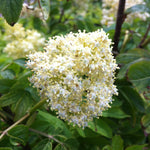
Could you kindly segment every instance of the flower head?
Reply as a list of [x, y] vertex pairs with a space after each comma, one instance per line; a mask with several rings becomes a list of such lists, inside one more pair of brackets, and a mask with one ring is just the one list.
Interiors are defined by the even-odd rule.
[[38, 88], [41, 96], [48, 99], [48, 102], [52, 110], [55, 110], [60, 118], [66, 120], [70, 123], [80, 126], [84, 127], [88, 125], [88, 121], [92, 121], [93, 117], [97, 117], [101, 115], [103, 110], [109, 108], [112, 101], [112, 95], [117, 94], [117, 90], [114, 84], [114, 72], [117, 67], [116, 62], [112, 55], [111, 50], [111, 41], [106, 33], [102, 30], [96, 30], [98, 31], [88, 33], [79, 31], [78, 33], [70, 33], [64, 36], [57, 36], [50, 38], [45, 48], [45, 52], [37, 52], [28, 56], [29, 58], [27, 65], [34, 72], [33, 76], [29, 80], [34, 86]]
[[24, 57], [31, 52], [32, 52], [39, 49], [39, 47], [43, 46], [45, 41], [45, 38], [42, 37], [40, 33], [35, 30], [25, 30], [25, 28], [21, 26], [23, 25], [17, 23], [17, 24], [14, 25], [14, 27], [12, 27], [7, 24], [5, 24], [5, 39], [8, 43], [4, 49], [4, 52], [8, 54], [8, 56], [10, 56], [14, 58], [14, 59]]

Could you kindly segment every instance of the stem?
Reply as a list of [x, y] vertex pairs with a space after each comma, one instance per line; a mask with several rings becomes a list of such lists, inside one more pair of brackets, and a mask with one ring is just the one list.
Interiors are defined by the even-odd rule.
[[0, 70], [3, 71], [7, 69], [13, 62], [9, 63], [8, 65], [4, 66], [5, 67]]
[[13, 124], [8, 128], [2, 132], [2, 134], [0, 136], [0, 141], [2, 139], [5, 134], [7, 134], [7, 132], [20, 123], [30, 116], [31, 114], [35, 112], [37, 108], [38, 108], [45, 103], [46, 99], [44, 99], [40, 101], [28, 112], [30, 113], [28, 113], [24, 116], [18, 120], [18, 121]]
[[12, 125], [10, 127], [3, 131], [1, 135], [0, 136], [0, 141], [2, 139], [5, 134], [7, 134], [7, 132], [20, 123], [24, 120], [29, 117], [29, 114], [27, 114], [24, 116]]
[[44, 19], [44, 15], [45, 16], [41, 5], [40, 0], [36, 0], [38, 1], [39, 8], [40, 8], [43, 15], [43, 19]]
[[121, 27], [125, 19], [126, 15], [124, 14], [125, 4], [126, 0], [119, 0], [119, 4], [118, 8], [117, 17], [115, 31], [113, 42], [114, 42], [113, 51], [114, 55], [116, 56], [118, 53], [119, 52], [118, 48], [119, 38], [120, 40]]
[[150, 23], [149, 25], [144, 36], [143, 37], [139, 45], [138, 44], [138, 48], [142, 48], [143, 46], [143, 42], [144, 44], [150, 30]]
[[61, 10], [60, 17], [58, 22], [61, 23], [64, 13], [64, 9], [62, 8]]
[[150, 36], [148, 39], [143, 42], [142, 47], [143, 47], [150, 43]]
[[32, 108], [31, 109], [29, 112], [30, 115], [34, 113], [37, 109], [45, 103], [47, 99], [44, 99], [40, 101]]
[[31, 128], [29, 128], [29, 130], [36, 133], [46, 137], [55, 141], [63, 146], [65, 145], [60, 141], [55, 138], [51, 135], [45, 133]]

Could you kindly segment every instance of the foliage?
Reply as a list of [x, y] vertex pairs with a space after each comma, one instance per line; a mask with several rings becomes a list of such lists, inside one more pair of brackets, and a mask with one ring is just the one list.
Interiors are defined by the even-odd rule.
[[[28, 78], [32, 76], [32, 72], [25, 66], [27, 59], [23, 58], [14, 59], [3, 52], [8, 42], [6, 40], [5, 34], [4, 19], [0, 17], [0, 102], [0, 132], [5, 135], [0, 140], [0, 150], [64, 150], [133, 150], [137, 150], [150, 149], [150, 65], [150, 32], [148, 32], [149, 24], [149, 17], [145, 21], [135, 18], [131, 24], [124, 22], [118, 47], [120, 51], [116, 58], [116, 60], [120, 68], [116, 73], [116, 78], [115, 85], [117, 85], [119, 95], [113, 97], [114, 100], [109, 109], [104, 111], [101, 117], [89, 122], [89, 126], [84, 129], [70, 125], [58, 118], [56, 112], [51, 110], [46, 101], [46, 100], [39, 96], [36, 88], [29, 82]], [[101, 24], [102, 16], [102, 0], [90, 0], [86, 6], [87, 8], [83, 10], [79, 2], [74, 0], [51, 0], [51, 4], [49, 0], [29, 1], [24, 1], [25, 3], [29, 2], [32, 4], [28, 9], [36, 7], [42, 7], [41, 13], [44, 15], [44, 20], [36, 16], [30, 14], [28, 17], [22, 16], [19, 17], [23, 1], [12, 0], [0, 0], [0, 11], [6, 20], [10, 25], [14, 25], [17, 21], [22, 24], [23, 24], [24, 28], [37, 30], [43, 34], [47, 38], [50, 36], [65, 34], [71, 31], [74, 32], [85, 29], [87, 32], [94, 31], [102, 27], [109, 34], [109, 38], [113, 38], [115, 31], [115, 24], [108, 27], [106, 27]], [[149, 12], [150, 8], [149, 0], [145, 0], [146, 5], [137, 5], [127, 9], [125, 13], [128, 15], [133, 12]], [[7, 133], [2, 132], [7, 129], [9, 129]], [[16, 125], [13, 124], [19, 121]]]

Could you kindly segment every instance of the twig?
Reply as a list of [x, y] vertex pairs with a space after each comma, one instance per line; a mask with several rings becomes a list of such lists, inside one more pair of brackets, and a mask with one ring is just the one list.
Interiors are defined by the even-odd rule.
[[53, 136], [40, 131], [30, 128], [29, 129], [29, 130], [36, 133], [46, 137], [55, 141], [63, 146], [64, 146], [64, 143], [63, 143], [57, 139], [53, 137]]
[[143, 47], [143, 43], [144, 43], [147, 37], [150, 30], [150, 23], [149, 25], [144, 36], [143, 37], [139, 45], [138, 44], [138, 48], [142, 48]]
[[16, 122], [9, 127], [5, 130], [4, 130], [0, 136], [0, 141], [3, 137], [3, 136], [7, 134], [7, 132], [17, 125], [23, 121], [36, 111], [36, 109], [43, 105], [45, 103], [46, 99], [44, 99], [42, 100], [35, 105], [26, 115], [21, 118]]
[[43, 20], [45, 15], [41, 5], [40, 0], [36, 0], [38, 1], [39, 8], [40, 8], [43, 15]]
[[119, 52], [118, 48], [119, 38], [120, 40], [121, 27], [126, 17], [125, 13], [124, 15], [125, 4], [126, 0], [119, 0], [119, 4], [118, 8], [117, 17], [115, 31], [113, 42], [114, 42], [113, 48], [113, 52], [115, 55], [115, 57], [118, 52]]
[[20, 123], [24, 120], [29, 117], [29, 113], [27, 114], [20, 119], [8, 128], [2, 132], [2, 134], [0, 136], [0, 141], [2, 139], [5, 134], [7, 134], [7, 132]]
[[64, 9], [62, 8], [61, 10], [60, 17], [58, 22], [61, 23], [64, 13]]
[[8, 65], [4, 66], [5, 67], [0, 70], [3, 71], [7, 69], [13, 62], [9, 63]]

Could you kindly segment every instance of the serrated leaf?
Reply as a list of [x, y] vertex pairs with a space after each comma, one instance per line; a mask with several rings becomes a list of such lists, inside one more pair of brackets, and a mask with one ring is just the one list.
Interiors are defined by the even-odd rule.
[[25, 145], [28, 139], [29, 131], [28, 133], [28, 128], [26, 126], [22, 125], [18, 125], [16, 126], [9, 131], [8, 130], [8, 135], [10, 138], [12, 144], [15, 145], [16, 143], [20, 143], [24, 145]]
[[28, 127], [32, 125], [36, 118], [37, 114], [37, 112], [34, 112], [29, 118], [26, 124]]
[[50, 140], [48, 139], [44, 139], [42, 140], [33, 147], [33, 150], [52, 150], [52, 144]]
[[102, 116], [105, 117], [109, 117], [113, 118], [122, 119], [130, 117], [130, 115], [124, 114], [126, 113], [122, 111], [124, 110], [122, 110], [118, 107], [114, 107], [110, 108], [102, 113]]
[[0, 79], [0, 92], [1, 94], [9, 92], [9, 90], [13, 85], [16, 81], [17, 80], [4, 79]]
[[27, 63], [25, 61], [27, 60], [23, 58], [21, 58], [19, 59], [14, 60], [14, 64], [15, 63], [21, 67], [24, 68], [26, 68], [25, 64]]
[[150, 59], [150, 53], [148, 51], [138, 48], [134, 48], [136, 49], [133, 49], [127, 52], [128, 53], [119, 54], [116, 58], [118, 64], [124, 64], [119, 71], [118, 75], [117, 73], [117, 78], [120, 79], [124, 78], [130, 66], [133, 64], [143, 60], [147, 60]]
[[49, 16], [50, 10], [50, 0], [40, 0], [40, 2], [42, 9], [45, 21], [46, 20], [47, 20]]
[[14, 150], [10, 147], [0, 147], [0, 150]]
[[17, 100], [21, 97], [23, 92], [21, 91], [13, 91], [11, 92], [10, 92], [6, 94], [1, 97], [0, 98], [0, 107], [8, 106], [9, 105], [17, 102]]
[[150, 125], [150, 114], [147, 114], [143, 116], [141, 120], [143, 126], [146, 127], [149, 125]]
[[142, 4], [139, 4], [135, 5], [127, 9], [126, 8], [125, 14], [135, 13], [140, 12], [150, 12], [150, 10], [147, 6], [147, 5]]
[[30, 83], [28, 79], [28, 77], [30, 77], [32, 73], [29, 71], [27, 72], [26, 72], [19, 76], [19, 77], [16, 81], [16, 82], [11, 88], [11, 90], [21, 90], [19, 89], [25, 90], [28, 86], [29, 88]]
[[97, 119], [93, 122], [89, 122], [89, 124], [88, 124], [90, 129], [91, 129], [95, 132], [100, 134], [101, 135], [106, 136], [104, 137], [111, 138], [112, 136], [112, 131], [108, 124], [104, 121], [101, 119]]
[[13, 70], [10, 69], [6, 69], [8, 70], [0, 71], [0, 74], [1, 78], [6, 79], [14, 79], [15, 78], [15, 74]]
[[121, 135], [115, 135], [112, 139], [112, 150], [123, 150], [123, 141], [121, 137], [119, 136]]
[[143, 49], [137, 48], [134, 49], [130, 50], [126, 53], [122, 53], [120, 54], [116, 57], [117, 63], [123, 64], [127, 64], [141, 58], [145, 59], [144, 58], [150, 59], [150, 52]]
[[61, 145], [62, 144], [58, 144], [54, 149], [55, 150], [67, 150], [67, 148], [66, 147]]
[[102, 150], [112, 150], [112, 147], [109, 145], [105, 145], [107, 146], [104, 146]]
[[126, 148], [125, 150], [143, 150], [144, 146], [145, 148], [147, 144], [143, 144], [145, 145], [133, 145]]
[[138, 110], [140, 112], [145, 112], [144, 102], [142, 98], [138, 93], [136, 90], [129, 86], [123, 86], [119, 87], [119, 90], [120, 92], [128, 103], [133, 107], [134, 107], [134, 109]]
[[22, 91], [22, 93], [20, 97], [18, 98], [20, 99], [17, 99], [16, 103], [12, 105], [12, 110], [15, 114], [15, 116], [14, 120], [16, 121], [25, 115], [26, 113], [31, 107], [33, 103], [33, 100], [30, 94], [31, 93], [25, 92], [27, 91]]
[[128, 71], [128, 77], [129, 79], [138, 90], [139, 92], [143, 92], [146, 91], [148, 86], [150, 86], [150, 60], [143, 60], [141, 61], [136, 63], [130, 66], [129, 70]]
[[78, 150], [79, 145], [78, 141], [74, 138], [70, 138], [68, 139], [64, 142], [64, 146], [68, 147], [67, 148], [67, 149], [72, 150]]
[[72, 136], [71, 132], [69, 130], [66, 126], [64, 122], [57, 118], [57, 117], [50, 114], [49, 113], [38, 110], [38, 113], [36, 119], [32, 125], [31, 127], [34, 129], [44, 132], [46, 132], [48, 134], [55, 135], [59, 135], [61, 134], [69, 138], [73, 137]]
[[20, 13], [22, 9], [23, 0], [0, 0], [0, 11], [6, 20], [8, 24], [10, 24], [12, 26], [18, 21], [20, 14]]

